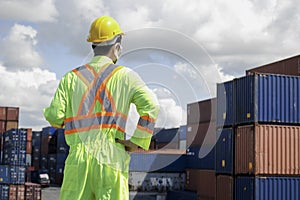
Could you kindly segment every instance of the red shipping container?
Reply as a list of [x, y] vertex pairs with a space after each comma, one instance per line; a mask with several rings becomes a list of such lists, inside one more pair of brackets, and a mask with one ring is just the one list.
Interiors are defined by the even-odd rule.
[[186, 188], [187, 190], [196, 191], [198, 195], [198, 199], [215, 199], [216, 197], [216, 178], [215, 171], [209, 170], [190, 169], [186, 169]]
[[255, 125], [241, 126], [236, 128], [235, 143], [235, 173], [238, 174], [271, 175], [300, 175], [300, 126], [269, 125], [261, 125], [257, 124]]
[[19, 121], [19, 108], [17, 107], [7, 107], [7, 111], [6, 109], [7, 115], [7, 120], [10, 121]]
[[214, 99], [210, 99], [202, 101], [191, 103], [187, 105], [187, 124], [196, 124], [204, 122], [215, 121], [216, 119], [216, 109], [215, 111], [216, 105], [216, 98], [212, 98]]
[[217, 178], [217, 184], [216, 189], [217, 191], [216, 196], [216, 200], [234, 200], [234, 191], [235, 193], [234, 186], [234, 178], [231, 176], [222, 175], [218, 175]]
[[0, 121], [0, 133], [2, 133], [6, 131], [6, 121]]
[[9, 200], [17, 200], [17, 185], [10, 185], [9, 188]]
[[247, 75], [255, 73], [275, 74], [279, 74], [295, 76], [300, 76], [300, 55], [299, 55], [292, 57], [282, 60], [268, 64], [262, 66], [247, 70], [246, 73]]
[[216, 137], [216, 122], [214, 121], [211, 122], [209, 122], [197, 124], [187, 125], [186, 142], [187, 147], [200, 146], [202, 145], [205, 138], [207, 135], [206, 144], [210, 144], [215, 145]]
[[0, 120], [4, 120], [5, 122], [6, 118], [6, 107], [0, 107]]
[[31, 141], [27, 141], [26, 144], [27, 144], [26, 147], [26, 154], [32, 154], [32, 142]]

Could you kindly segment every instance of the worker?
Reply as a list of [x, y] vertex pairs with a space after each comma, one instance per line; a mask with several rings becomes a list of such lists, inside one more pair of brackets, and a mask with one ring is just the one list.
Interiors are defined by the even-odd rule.
[[[44, 110], [44, 116], [53, 127], [64, 127], [66, 141], [70, 148], [69, 154], [65, 162], [64, 175], [60, 196], [60, 200], [124, 200], [129, 199], [128, 180], [128, 171], [130, 158], [129, 151], [135, 150], [138, 146], [146, 151], [149, 147], [155, 123], [159, 110], [158, 102], [155, 96], [142, 80], [137, 73], [127, 67], [115, 65], [120, 56], [122, 38], [124, 34], [119, 25], [111, 16], [101, 16], [92, 22], [87, 40], [92, 43], [94, 56], [90, 62], [74, 69], [64, 75], [61, 80], [49, 107]], [[125, 127], [131, 102], [135, 105], [140, 117], [133, 135], [125, 138]]]

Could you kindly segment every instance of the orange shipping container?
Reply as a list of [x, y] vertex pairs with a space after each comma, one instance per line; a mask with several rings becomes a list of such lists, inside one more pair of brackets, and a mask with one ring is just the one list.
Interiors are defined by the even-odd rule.
[[234, 200], [234, 178], [231, 176], [222, 175], [218, 175], [217, 178], [217, 184], [216, 189], [217, 191], [216, 196], [216, 200]]
[[2, 133], [6, 131], [6, 121], [0, 121], [0, 133]]
[[241, 126], [237, 128], [235, 138], [235, 173], [238, 174], [271, 175], [300, 175], [300, 126], [267, 125], [260, 125], [256, 124], [256, 125]]
[[18, 122], [16, 121], [7, 121], [6, 124], [6, 131], [10, 130], [11, 129], [18, 129]]

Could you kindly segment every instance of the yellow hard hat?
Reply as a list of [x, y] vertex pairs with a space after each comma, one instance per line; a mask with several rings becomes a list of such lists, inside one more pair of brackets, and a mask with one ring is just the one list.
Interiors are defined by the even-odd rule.
[[108, 41], [112, 39], [117, 35], [124, 34], [119, 25], [118, 22], [111, 17], [109, 16], [102, 16], [96, 19], [95, 19], [91, 25], [88, 38], [87, 39], [88, 42], [98, 42], [96, 43]]

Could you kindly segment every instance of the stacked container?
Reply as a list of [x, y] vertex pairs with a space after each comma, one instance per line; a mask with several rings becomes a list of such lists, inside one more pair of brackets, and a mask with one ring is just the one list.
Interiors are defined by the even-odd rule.
[[40, 164], [41, 148], [41, 138], [42, 132], [40, 131], [33, 131], [32, 134], [32, 166], [33, 166], [35, 170], [39, 170], [40, 169], [40, 165], [39, 162]]
[[217, 84], [217, 128], [216, 135], [217, 139], [216, 148], [216, 172], [217, 176], [216, 181], [216, 199], [222, 200], [233, 199], [234, 187], [233, 189], [234, 183], [234, 141], [235, 107], [235, 95], [234, 91], [235, 91], [234, 81], [228, 81], [228, 82]]
[[[279, 194], [282, 199], [300, 199], [300, 194], [297, 192], [299, 188], [300, 160], [299, 146], [300, 144], [300, 77], [270, 74], [253, 74], [236, 80], [236, 122], [235, 147], [236, 151], [235, 156], [235, 165], [236, 183], [235, 194], [237, 198], [248, 199], [260, 199], [277, 198]], [[280, 191], [280, 193], [275, 193], [272, 191]], [[298, 188], [295, 192], [292, 188]]]
[[165, 149], [162, 150], [153, 151], [147, 152], [136, 152], [130, 154], [131, 158], [129, 168], [129, 181], [130, 199], [143, 199], [147, 198], [156, 199], [165, 199], [167, 191], [179, 190], [183, 190], [185, 185], [186, 179], [185, 171], [186, 165], [186, 161], [185, 150]]
[[216, 113], [215, 109], [216, 99], [208, 99], [208, 100], [192, 103], [187, 105], [187, 130], [186, 134], [187, 154], [186, 184], [186, 189], [188, 190], [197, 192], [198, 199], [214, 199], [216, 194], [215, 160], [215, 154], [216, 132]]
[[8, 130], [12, 129], [16, 129], [18, 128], [19, 118], [19, 108], [17, 107], [0, 107], [0, 133], [2, 133]]
[[152, 139], [155, 140], [156, 148], [157, 149], [179, 149], [180, 141], [180, 133], [178, 128], [164, 129], [165, 128], [157, 130], [157, 132], [153, 135]]

